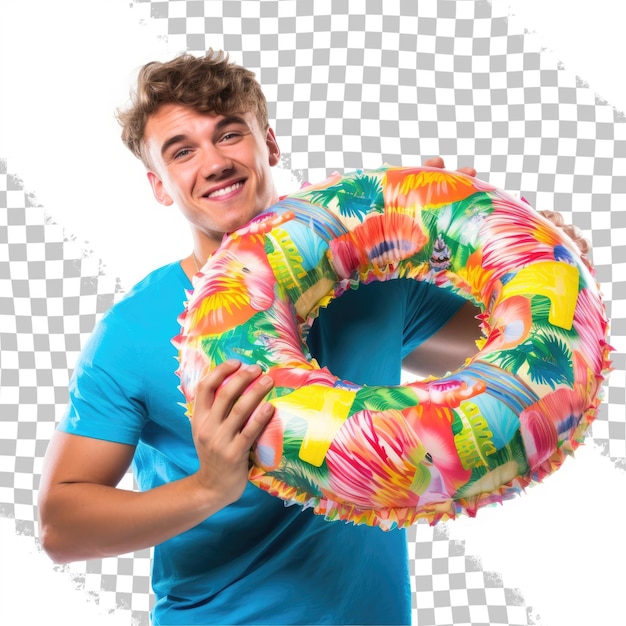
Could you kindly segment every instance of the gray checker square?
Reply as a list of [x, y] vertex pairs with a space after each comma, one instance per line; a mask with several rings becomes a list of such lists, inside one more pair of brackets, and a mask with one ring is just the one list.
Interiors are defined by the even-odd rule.
[[[531, 36], [511, 29], [506, 15], [498, 14], [488, 0], [424, 0], [419, 3], [409, 0], [322, 1], [314, 3], [289, 0], [138, 0], [129, 4], [128, 19], [138, 23], [150, 21], [175, 48], [199, 54], [210, 47], [228, 50], [232, 58], [256, 72], [268, 99], [270, 115], [284, 154], [284, 164], [303, 181], [319, 181], [334, 171], [392, 165], [416, 165], [429, 156], [442, 155], [449, 168], [474, 165], [480, 177], [501, 188], [521, 193], [535, 208], [560, 210], [565, 220], [580, 227], [593, 244], [593, 259], [611, 320], [614, 368], [591, 436], [618, 469], [626, 470], [626, 244], [626, 123], [623, 115], [595, 97], [589, 87], [540, 50]], [[16, 532], [35, 537], [36, 495], [43, 455], [55, 423], [67, 400], [67, 384], [75, 359], [99, 316], [122, 295], [118, 280], [104, 274], [95, 253], [84, 249], [59, 225], [51, 222], [4, 160], [0, 163], [0, 515], [15, 519]], [[537, 624], [536, 617], [519, 590], [507, 587], [499, 574], [484, 570], [479, 558], [466, 553], [464, 542], [450, 540], [445, 527], [418, 525], [408, 529], [414, 622], [423, 625]], [[89, 596], [104, 606], [128, 612], [130, 624], [148, 624], [150, 552], [144, 551], [111, 559], [74, 564], [66, 568]]]

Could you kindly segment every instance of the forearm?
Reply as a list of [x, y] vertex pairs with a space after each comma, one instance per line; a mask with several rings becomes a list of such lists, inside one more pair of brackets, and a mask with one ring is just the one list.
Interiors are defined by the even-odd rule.
[[403, 367], [406, 371], [421, 376], [441, 376], [462, 366], [466, 359], [474, 355], [477, 351], [476, 341], [481, 335], [479, 324], [475, 316], [481, 312], [472, 304], [466, 301], [457, 312], [439, 331], [425, 341], [412, 353], [403, 360]]
[[154, 546], [193, 527], [229, 503], [224, 498], [200, 485], [195, 475], [143, 492], [134, 492], [100, 484], [86, 483], [60, 483], [52, 489], [40, 509], [40, 534], [43, 548], [55, 562], [67, 562], [119, 555]]
[[263, 375], [260, 366], [241, 368], [238, 362], [226, 362], [213, 369], [198, 383], [192, 426], [192, 434], [199, 462], [197, 473], [144, 492], [122, 490], [117, 487], [130, 466], [135, 450], [134, 446], [56, 431], [47, 451], [39, 492], [40, 535], [43, 547], [54, 561], [65, 562], [124, 554], [156, 545], [193, 527], [241, 497], [247, 483], [250, 448], [273, 415], [273, 406], [262, 401], [272, 385], [272, 379]]

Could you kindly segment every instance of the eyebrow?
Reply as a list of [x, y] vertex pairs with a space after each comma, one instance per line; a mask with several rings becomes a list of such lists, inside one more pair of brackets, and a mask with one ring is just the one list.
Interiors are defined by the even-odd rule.
[[[214, 131], [217, 132], [230, 125], [235, 124], [243, 125], [249, 128], [249, 126], [245, 119], [239, 115], [234, 114], [223, 118], [215, 125]], [[162, 156], [164, 156], [168, 149], [173, 145], [186, 141], [188, 137], [184, 134], [178, 134], [167, 139], [163, 144], [160, 151]]]

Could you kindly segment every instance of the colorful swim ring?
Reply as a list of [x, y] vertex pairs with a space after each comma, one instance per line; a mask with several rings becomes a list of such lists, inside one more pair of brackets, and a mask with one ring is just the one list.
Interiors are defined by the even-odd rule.
[[[524, 202], [470, 176], [438, 169], [388, 167], [333, 177], [290, 195], [227, 238], [197, 276], [180, 319], [182, 330], [174, 342], [179, 349], [179, 376], [188, 411], [192, 414], [196, 384], [206, 370], [230, 358], [262, 365], [276, 381], [268, 397], [276, 412], [253, 450], [249, 481], [272, 495], [309, 508], [329, 519], [390, 528], [407, 526], [424, 517], [432, 524], [512, 497], [557, 469], [582, 441], [601, 404], [601, 385], [610, 368], [605, 310], [593, 271], [570, 239]], [[361, 386], [339, 379], [309, 356], [305, 337], [320, 308], [360, 284], [396, 279], [422, 280], [462, 296], [481, 309], [479, 351], [449, 375], [392, 387]]]

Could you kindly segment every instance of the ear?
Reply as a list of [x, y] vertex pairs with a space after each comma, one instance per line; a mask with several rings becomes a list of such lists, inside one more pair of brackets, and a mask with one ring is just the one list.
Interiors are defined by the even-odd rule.
[[147, 176], [153, 191], [154, 196], [159, 203], [165, 206], [169, 206], [173, 204], [173, 200], [168, 194], [165, 189], [162, 180], [153, 172], [148, 170]]
[[271, 127], [267, 129], [266, 140], [266, 144], [268, 148], [269, 154], [269, 162], [270, 166], [274, 166], [278, 164], [280, 160], [280, 149], [274, 132]]

